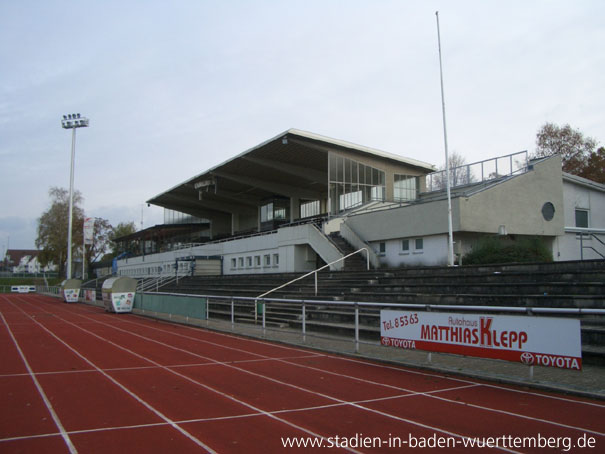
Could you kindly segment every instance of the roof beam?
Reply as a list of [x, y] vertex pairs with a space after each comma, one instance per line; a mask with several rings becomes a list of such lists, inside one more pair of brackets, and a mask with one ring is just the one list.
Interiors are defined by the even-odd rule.
[[286, 173], [294, 175], [300, 178], [303, 178], [310, 181], [323, 183], [327, 182], [327, 167], [325, 173], [301, 166], [286, 163], [282, 162], [249, 156], [242, 156], [242, 159], [266, 167]]
[[218, 176], [255, 187], [263, 189], [270, 192], [289, 197], [297, 197], [314, 200], [321, 200], [321, 193], [317, 191], [294, 187], [269, 181], [263, 179], [245, 176], [216, 170], [212, 173]]

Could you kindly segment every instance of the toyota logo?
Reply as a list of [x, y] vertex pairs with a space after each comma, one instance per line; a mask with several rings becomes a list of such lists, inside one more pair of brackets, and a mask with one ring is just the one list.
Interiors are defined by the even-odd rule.
[[528, 352], [525, 352], [521, 354], [520, 358], [522, 363], [529, 365], [535, 364], [534, 363], [535, 359], [533, 354]]
[[383, 337], [382, 340], [383, 345], [388, 346], [390, 345], [390, 339], [385, 337]]

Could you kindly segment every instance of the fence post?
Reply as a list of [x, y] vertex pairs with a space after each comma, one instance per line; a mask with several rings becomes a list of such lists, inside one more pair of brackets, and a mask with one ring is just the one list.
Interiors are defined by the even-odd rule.
[[206, 299], [206, 324], [208, 327], [209, 319], [209, 302], [210, 298], [208, 296]]
[[261, 303], [262, 311], [262, 321], [263, 337], [265, 337], [266, 333], [266, 317], [265, 315], [266, 311], [266, 307], [264, 301]]
[[234, 329], [234, 299], [232, 296], [231, 301], [231, 324], [232, 332]]
[[302, 327], [303, 343], [306, 343], [306, 309], [305, 302], [303, 299], [302, 306]]
[[359, 354], [359, 308], [357, 303], [355, 303], [355, 352]]

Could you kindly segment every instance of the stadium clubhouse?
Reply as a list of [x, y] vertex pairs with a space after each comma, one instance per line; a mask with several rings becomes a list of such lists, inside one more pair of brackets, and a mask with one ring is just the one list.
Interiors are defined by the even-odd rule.
[[[331, 270], [389, 267], [447, 265], [448, 216], [445, 174], [431, 164], [299, 130], [290, 129], [151, 198], [147, 203], [165, 208], [164, 223], [118, 239], [126, 253], [117, 261], [117, 274], [135, 277], [171, 275], [238, 274], [307, 272], [328, 264]], [[527, 237], [541, 237], [552, 250], [554, 261], [603, 258], [605, 246], [605, 185], [562, 172], [560, 156], [531, 160], [526, 151], [453, 168], [450, 175], [454, 251], [457, 263], [484, 237], [498, 235], [512, 241]], [[345, 261], [343, 257], [355, 251], [361, 251]]]

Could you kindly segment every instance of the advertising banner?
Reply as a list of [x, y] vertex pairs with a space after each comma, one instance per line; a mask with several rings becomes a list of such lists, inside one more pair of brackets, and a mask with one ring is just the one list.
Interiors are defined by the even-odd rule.
[[546, 317], [489, 315], [381, 310], [381, 341], [382, 345], [408, 349], [413, 349], [505, 360], [527, 364], [580, 370], [582, 365], [580, 321], [574, 319]]
[[84, 234], [84, 244], [87, 245], [92, 245], [93, 243], [94, 226], [95, 218], [92, 218], [88, 217], [90, 218], [86, 218], [85, 217], [83, 230]]

